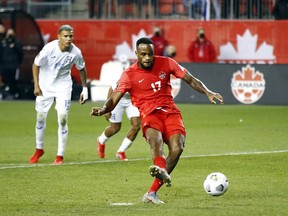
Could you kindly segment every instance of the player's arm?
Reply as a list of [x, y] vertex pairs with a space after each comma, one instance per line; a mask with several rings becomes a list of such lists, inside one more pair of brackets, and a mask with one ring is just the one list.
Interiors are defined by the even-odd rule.
[[[111, 96], [113, 92], [112, 86], [110, 86], [110, 87], [107, 94], [107, 98], [108, 100], [110, 96]], [[111, 112], [109, 112], [105, 114], [105, 117], [108, 122], [111, 116]]]
[[219, 101], [222, 105], [224, 103], [223, 98], [219, 93], [217, 93], [213, 92], [206, 87], [204, 83], [198, 79], [193, 76], [192, 74], [187, 71], [185, 75], [182, 78], [183, 80], [195, 90], [201, 93], [206, 94], [211, 103], [216, 104], [216, 103], [215, 99]]
[[87, 80], [87, 71], [85, 67], [83, 69], [79, 70], [80, 72], [80, 78], [82, 86], [82, 91], [80, 95], [80, 99], [79, 100], [80, 104], [84, 104], [88, 99], [88, 95]]
[[34, 62], [32, 66], [32, 70], [34, 85], [34, 95], [37, 96], [41, 96], [42, 94], [42, 92], [39, 85], [39, 68], [41, 67], [37, 66]]
[[90, 114], [92, 116], [100, 116], [104, 115], [104, 114], [112, 111], [116, 106], [124, 94], [125, 93], [119, 92], [113, 92], [109, 98], [107, 99], [102, 108], [98, 107], [93, 107]]

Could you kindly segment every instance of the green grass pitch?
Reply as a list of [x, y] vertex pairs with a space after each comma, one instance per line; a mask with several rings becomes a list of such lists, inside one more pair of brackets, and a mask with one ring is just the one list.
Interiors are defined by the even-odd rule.
[[[129, 127], [129, 123], [125, 116], [121, 131], [109, 140], [106, 147], [106, 154], [105, 159], [99, 159], [96, 153], [96, 139], [108, 124], [103, 117], [90, 117], [89, 114], [92, 106], [97, 104], [90, 102], [82, 106], [73, 101], [69, 117], [69, 134], [63, 166], [51, 166], [56, 155], [57, 147], [57, 128], [56, 113], [53, 106], [48, 117], [44, 148], [45, 154], [36, 166], [28, 164], [29, 157], [33, 154], [35, 148], [34, 133], [35, 118], [34, 101], [1, 101], [0, 109], [0, 215], [6, 216], [61, 215], [121, 215], [125, 216], [156, 215], [174, 216], [183, 215], [270, 215], [287, 215], [288, 209], [288, 106], [234, 105], [211, 105], [177, 104], [182, 112], [187, 132], [186, 146], [178, 165], [172, 174], [172, 188], [162, 187], [158, 193], [160, 198], [165, 201], [165, 205], [145, 204], [140, 201], [154, 179], [148, 174], [148, 168], [152, 163], [149, 146], [143, 138], [141, 132], [132, 146], [127, 152], [128, 162], [116, 161], [115, 154]], [[230, 183], [228, 191], [222, 196], [218, 197], [209, 196], [203, 189], [203, 181], [208, 174], [215, 171], [223, 172], [228, 178]]]

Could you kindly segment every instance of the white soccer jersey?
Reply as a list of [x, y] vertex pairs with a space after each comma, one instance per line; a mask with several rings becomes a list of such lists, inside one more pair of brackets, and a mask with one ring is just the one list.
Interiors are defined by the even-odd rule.
[[[138, 108], [137, 108], [134, 106], [132, 104], [129, 93], [125, 93], [111, 113], [111, 116], [109, 120], [110, 122], [115, 123], [122, 122], [123, 112], [125, 111], [128, 118], [130, 120], [131, 117], [139, 117], [140, 115]], [[112, 86], [113, 91], [116, 88], [117, 84], [118, 83], [114, 83]]]
[[59, 40], [54, 40], [44, 46], [43, 48], [33, 61], [38, 66], [40, 66], [39, 77], [39, 85], [41, 89], [44, 96], [51, 96], [59, 92], [68, 91], [72, 91], [72, 86], [71, 69], [74, 64], [79, 71], [85, 67], [85, 63], [81, 52], [79, 48], [72, 43], [69, 51], [62, 52], [59, 47]]

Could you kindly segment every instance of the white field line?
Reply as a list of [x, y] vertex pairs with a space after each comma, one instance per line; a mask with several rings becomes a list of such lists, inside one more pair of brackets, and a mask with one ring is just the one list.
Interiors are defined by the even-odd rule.
[[[8, 169], [25, 168], [41, 167], [54, 166], [73, 165], [82, 165], [91, 164], [106, 163], [110, 163], [117, 162], [128, 163], [126, 162], [121, 161], [114, 159], [116, 160], [104, 160], [98, 161], [100, 160], [95, 161], [77, 162], [69, 162], [62, 164], [64, 165], [43, 164], [32, 164], [34, 165], [28, 164], [0, 164], [0, 170]], [[235, 152], [219, 154], [209, 154], [195, 155], [185, 156], [181, 156], [181, 158], [185, 158], [204, 157], [211, 157], [226, 156], [245, 155], [250, 155], [267, 154], [284, 153], [288, 152], [288, 150], [276, 150], [272, 151], [265, 151], [245, 152]], [[151, 158], [141, 158], [137, 159], [129, 159], [129, 161], [138, 161], [151, 160]]]

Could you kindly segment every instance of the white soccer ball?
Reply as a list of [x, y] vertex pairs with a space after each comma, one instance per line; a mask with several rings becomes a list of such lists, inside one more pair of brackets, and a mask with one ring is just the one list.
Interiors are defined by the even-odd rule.
[[229, 182], [227, 178], [223, 173], [217, 172], [213, 172], [208, 175], [204, 181], [203, 186], [204, 186], [204, 190], [210, 195], [215, 196], [219, 196], [224, 194], [227, 190], [229, 186]]

